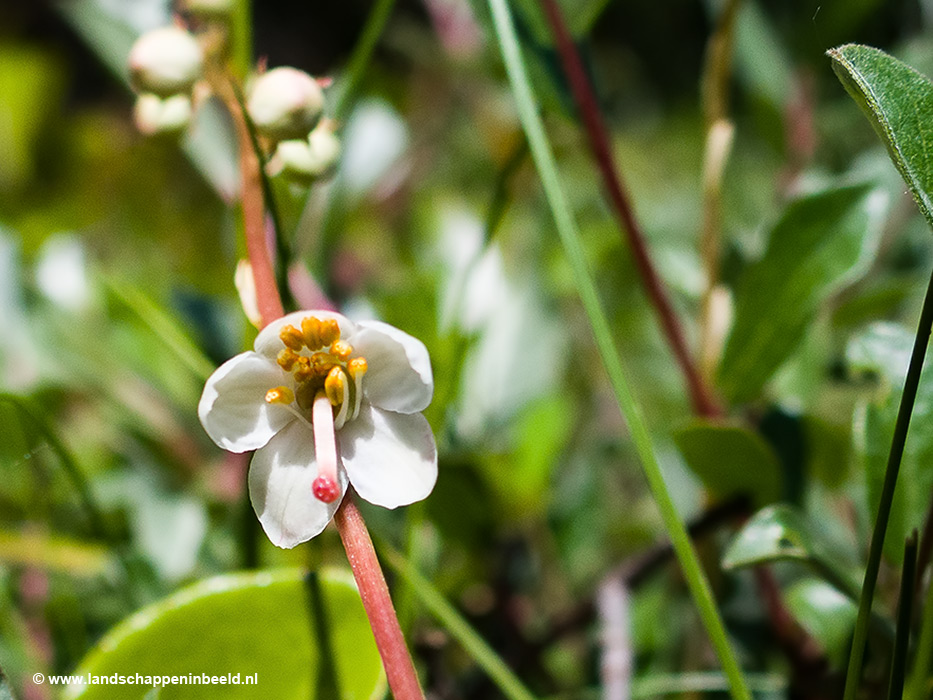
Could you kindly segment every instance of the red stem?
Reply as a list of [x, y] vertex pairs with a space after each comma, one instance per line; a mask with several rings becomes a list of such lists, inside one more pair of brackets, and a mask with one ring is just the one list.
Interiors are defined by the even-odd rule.
[[650, 258], [645, 242], [645, 236], [626, 193], [621, 177], [614, 163], [607, 131], [592, 87], [584, 69], [581, 59], [556, 0], [539, 0], [553, 33], [561, 60], [579, 115], [583, 122], [591, 150], [603, 179], [604, 185], [628, 241], [645, 289], [650, 299], [668, 343], [685, 378], [694, 412], [705, 417], [722, 416], [722, 410], [709, 388], [702, 379], [688, 349], [683, 331], [663, 284]]
[[389, 685], [396, 700], [423, 700], [424, 697], [391, 600], [388, 589], [366, 526], [349, 493], [335, 514], [334, 520], [347, 554], [386, 672]]

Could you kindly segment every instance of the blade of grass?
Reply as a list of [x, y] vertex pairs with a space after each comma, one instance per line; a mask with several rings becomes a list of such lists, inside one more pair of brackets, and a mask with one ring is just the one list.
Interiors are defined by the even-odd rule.
[[933, 659], [933, 584], [927, 587], [924, 603], [921, 626], [914, 659], [914, 666], [911, 672], [907, 687], [906, 697], [912, 700], [928, 700], [930, 694], [928, 680]]
[[658, 506], [690, 590], [729, 683], [731, 694], [737, 700], [750, 700], [751, 696], [729, 642], [709, 585], [683, 523], [677, 513], [659, 466], [645, 421], [629, 385], [592, 277], [588, 269], [578, 231], [561, 186], [554, 157], [541, 120], [523, 61], [510, 12], [506, 0], [488, 0], [496, 33], [523, 127], [561, 240], [572, 269], [577, 288], [617, 400], [628, 424], [648, 482]]
[[460, 614], [428, 580], [419, 574], [414, 565], [400, 553], [380, 540], [379, 545], [380, 554], [391, 569], [410, 585], [425, 607], [463, 647], [509, 700], [535, 700], [535, 698], [505, 663]]
[[101, 280], [112, 296], [136, 315], [176, 356], [200, 381], [206, 381], [215, 368], [214, 363], [208, 359], [170, 316], [138, 288], [112, 277], [102, 275]]
[[346, 118], [352, 105], [358, 85], [368, 67], [370, 60], [395, 4], [395, 0], [377, 0], [369, 14], [359, 39], [354, 49], [341, 82], [336, 87], [336, 96], [333, 102], [333, 116], [340, 121]]
[[892, 658], [888, 695], [888, 700], [901, 700], [904, 690], [906, 667], [911, 628], [918, 543], [918, 536], [916, 528], [907, 539], [905, 545], [905, 552], [900, 591], [895, 642]]
[[896, 485], [925, 356], [933, 324], [933, 273], [931, 275], [922, 308], [916, 336], [909, 363], [895, 425], [877, 513], [874, 525], [859, 603], [858, 615], [854, 632], [846, 678], [844, 700], [856, 700], [871, 616], [872, 602], [879, 572], [885, 535], [892, 508]]

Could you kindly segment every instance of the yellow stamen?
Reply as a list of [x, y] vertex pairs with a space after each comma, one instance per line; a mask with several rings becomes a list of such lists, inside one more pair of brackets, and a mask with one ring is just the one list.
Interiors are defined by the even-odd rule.
[[322, 346], [326, 346], [332, 344], [340, 339], [340, 330], [338, 322], [334, 319], [326, 319], [320, 322], [320, 334]]
[[321, 322], [315, 317], [307, 317], [301, 321], [301, 331], [305, 344], [311, 350], [315, 350], [320, 348], [324, 345], [321, 340]]
[[279, 336], [284, 345], [288, 348], [297, 352], [301, 350], [305, 343], [301, 332], [294, 325], [286, 325], [281, 330]]
[[357, 357], [349, 361], [347, 368], [350, 375], [354, 380], [359, 376], [364, 375], [368, 369], [367, 361], [362, 357]]
[[305, 382], [315, 375], [315, 370], [310, 359], [304, 356], [299, 356], [296, 361], [298, 366], [295, 371], [294, 376], [297, 382], [301, 383]]
[[326, 394], [332, 405], [336, 407], [341, 406], [345, 399], [345, 394], [348, 390], [345, 372], [341, 366], [334, 366], [329, 372], [325, 380], [324, 386]]
[[265, 395], [265, 401], [270, 404], [291, 404], [295, 398], [293, 391], [287, 387], [283, 386], [279, 386], [267, 391]]
[[352, 346], [347, 342], [343, 340], [338, 340], [331, 345], [331, 353], [337, 357], [340, 361], [345, 362], [349, 359], [353, 351]]
[[277, 360], [277, 364], [285, 371], [290, 372], [298, 361], [299, 357], [295, 351], [289, 348], [285, 348], [278, 353]]

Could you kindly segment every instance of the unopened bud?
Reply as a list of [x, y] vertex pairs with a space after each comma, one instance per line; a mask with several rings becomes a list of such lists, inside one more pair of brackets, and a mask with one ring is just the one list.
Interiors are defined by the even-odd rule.
[[340, 154], [341, 144], [335, 133], [335, 125], [333, 121], [325, 119], [311, 132], [308, 139], [318, 172], [318, 177], [330, 174], [335, 167]]
[[248, 102], [249, 114], [259, 132], [266, 137], [278, 141], [305, 139], [318, 121], [322, 112], [324, 101], [323, 93], [317, 81], [305, 72], [290, 67], [280, 67], [267, 72], [257, 78], [252, 88]]
[[144, 134], [149, 135], [165, 134], [172, 135], [177, 135], [186, 129], [190, 123], [192, 112], [191, 100], [185, 95], [179, 94], [163, 99], [154, 94], [146, 93], [138, 96], [134, 109], [134, 120], [138, 129]]
[[137, 91], [153, 93], [162, 97], [188, 92], [201, 74], [203, 63], [203, 53], [199, 44], [191, 34], [183, 29], [172, 26], [151, 31], [144, 34], [133, 44], [129, 57], [129, 67], [132, 81]]

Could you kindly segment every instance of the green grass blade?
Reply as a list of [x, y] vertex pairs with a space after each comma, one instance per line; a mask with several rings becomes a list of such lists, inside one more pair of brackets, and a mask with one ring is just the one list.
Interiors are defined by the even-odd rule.
[[729, 642], [709, 585], [683, 523], [677, 513], [657, 461], [646, 423], [630, 389], [607, 320], [600, 303], [595, 284], [588, 269], [578, 231], [560, 183], [553, 154], [537, 109], [506, 0], [488, 0], [496, 33], [523, 127], [561, 240], [572, 268], [574, 279], [617, 400], [628, 424], [646, 476], [701, 617], [729, 682], [731, 694], [737, 700], [750, 700], [751, 696]]

